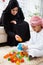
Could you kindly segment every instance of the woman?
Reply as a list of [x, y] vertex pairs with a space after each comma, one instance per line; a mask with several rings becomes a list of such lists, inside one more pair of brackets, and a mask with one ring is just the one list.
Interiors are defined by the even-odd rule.
[[24, 21], [24, 16], [22, 11], [20, 7], [19, 6], [18, 2], [15, 0], [10, 0], [8, 5], [5, 10], [4, 10], [1, 18], [1, 22], [4, 23], [4, 27], [6, 32], [8, 36], [8, 43], [7, 44], [11, 46], [17, 46], [17, 45], [19, 42], [23, 42], [29, 40], [30, 38], [30, 32], [28, 23]]

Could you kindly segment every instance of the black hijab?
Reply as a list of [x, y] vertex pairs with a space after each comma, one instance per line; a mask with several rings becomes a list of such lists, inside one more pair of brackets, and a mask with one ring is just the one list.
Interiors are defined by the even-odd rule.
[[24, 20], [24, 16], [21, 8], [20, 8], [18, 3], [17, 0], [10, 0], [8, 4], [8, 5], [4, 11], [5, 13], [10, 14], [11, 14], [11, 9], [16, 8], [14, 7], [18, 7], [18, 13], [21, 19]]
[[19, 5], [17, 1], [18, 0], [10, 0], [8, 4], [8, 5], [4, 11], [6, 12], [10, 12], [12, 8], [13, 9], [15, 7], [19, 7]]

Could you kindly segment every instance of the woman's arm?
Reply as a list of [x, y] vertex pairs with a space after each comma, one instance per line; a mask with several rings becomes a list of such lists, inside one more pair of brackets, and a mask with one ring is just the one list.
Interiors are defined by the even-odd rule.
[[1, 22], [3, 22], [4, 27], [5, 31], [8, 35], [9, 36], [14, 37], [15, 35], [16, 34], [12, 32], [9, 24], [9, 20], [7, 14], [3, 13], [1, 18]]

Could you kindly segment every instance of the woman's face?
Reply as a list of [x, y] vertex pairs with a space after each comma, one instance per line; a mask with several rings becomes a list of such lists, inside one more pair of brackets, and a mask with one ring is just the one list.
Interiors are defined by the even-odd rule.
[[33, 30], [37, 32], [40, 32], [41, 28], [42, 29], [40, 25], [36, 25], [38, 26], [32, 26]]
[[15, 16], [18, 12], [18, 7], [14, 7], [16, 8], [11, 9], [11, 14]]

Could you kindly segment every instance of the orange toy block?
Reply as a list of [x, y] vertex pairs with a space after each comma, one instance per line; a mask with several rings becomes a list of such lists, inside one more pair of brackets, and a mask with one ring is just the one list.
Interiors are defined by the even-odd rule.
[[10, 54], [6, 54], [4, 57], [5, 59], [13, 55], [14, 54], [8, 53]]
[[24, 59], [21, 59], [21, 63], [25, 62], [24, 61]]

